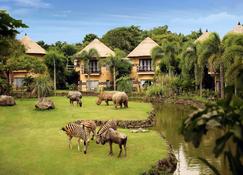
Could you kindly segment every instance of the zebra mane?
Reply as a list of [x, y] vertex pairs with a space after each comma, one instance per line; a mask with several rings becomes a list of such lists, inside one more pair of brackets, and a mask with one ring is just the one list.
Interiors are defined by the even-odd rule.
[[104, 125], [110, 120], [107, 121], [102, 124], [97, 132], [98, 135], [100, 135], [104, 133], [104, 130], [102, 133], [98, 133], [103, 129]]

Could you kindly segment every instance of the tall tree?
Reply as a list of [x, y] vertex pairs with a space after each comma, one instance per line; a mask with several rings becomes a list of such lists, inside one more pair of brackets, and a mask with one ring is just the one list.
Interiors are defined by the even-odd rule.
[[203, 41], [201, 41], [197, 42], [198, 63], [198, 70], [200, 77], [199, 75], [200, 89], [200, 96], [202, 96], [203, 82], [205, 68], [209, 66], [208, 65], [210, 57], [220, 57], [221, 52], [220, 45], [220, 39], [217, 33], [211, 33], [208, 38]]
[[154, 65], [158, 59], [159, 60], [160, 58], [160, 63], [165, 65], [168, 72], [170, 76], [173, 76], [174, 73], [178, 64], [177, 58], [178, 50], [178, 43], [174, 42], [166, 42], [160, 47], [156, 47], [152, 50], [152, 54], [151, 54], [153, 62]]
[[98, 36], [94, 34], [90, 33], [88, 34], [86, 34], [82, 42], [84, 46], [85, 45], [86, 45], [92, 41], [97, 38], [98, 40]]
[[[241, 64], [243, 60], [243, 34], [239, 34], [231, 33], [232, 34], [227, 34], [224, 38], [222, 43], [223, 43], [224, 52], [223, 55], [223, 59], [224, 65], [226, 69], [227, 83], [231, 84], [233, 83], [235, 88], [235, 92], [237, 95], [237, 89], [239, 88], [235, 79], [235, 78], [232, 79], [227, 77], [231, 76], [230, 75], [229, 71], [230, 72], [240, 65], [242, 65]], [[232, 82], [233, 79], [236, 82]]]
[[100, 56], [99, 55], [97, 50], [95, 49], [89, 49], [91, 50], [85, 51], [85, 50], [80, 53], [80, 54], [76, 56], [79, 61], [83, 62], [84, 70], [87, 74], [88, 76], [88, 83], [86, 85], [88, 90], [90, 90], [90, 77], [91, 71], [90, 66], [90, 62], [92, 59], [96, 59], [98, 60]]
[[[54, 80], [54, 66], [55, 66], [56, 72], [56, 84], [58, 89], [62, 89], [65, 88], [65, 72], [66, 62], [66, 58], [62, 52], [60, 50], [56, 49], [50, 49], [45, 56], [44, 61], [48, 68], [48, 71], [52, 79]], [[55, 65], [54, 64], [55, 61]]]
[[107, 45], [113, 49], [118, 48], [121, 50], [125, 51], [127, 53], [131, 52], [142, 40], [142, 31], [139, 27], [135, 26], [131, 26], [129, 27], [121, 27], [113, 29], [109, 31], [102, 37], [102, 41]]
[[[124, 70], [125, 69], [129, 69], [129, 61], [128, 63], [125, 59], [126, 53], [122, 51], [119, 49], [115, 49], [115, 55], [111, 55], [106, 58], [106, 59], [101, 61], [100, 63], [101, 65], [105, 65], [109, 67], [110, 71], [112, 72], [113, 78], [113, 87], [115, 91], [116, 89], [116, 81], [117, 75], [124, 76], [122, 75], [126, 75], [122, 72], [122, 69], [125, 71], [129, 71], [130, 70]], [[126, 66], [124, 66], [123, 62], [126, 62], [126, 65], [128, 65], [128, 67]]]
[[20, 28], [27, 28], [28, 26], [21, 21], [23, 20], [18, 20], [13, 18], [4, 10], [0, 10], [0, 37], [8, 37], [15, 38], [16, 34], [18, 34], [19, 33], [17, 29]]

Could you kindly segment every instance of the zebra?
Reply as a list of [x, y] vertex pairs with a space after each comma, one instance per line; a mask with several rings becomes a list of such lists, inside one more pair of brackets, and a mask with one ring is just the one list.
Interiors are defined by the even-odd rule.
[[91, 141], [92, 139], [93, 141], [95, 134], [96, 136], [96, 123], [94, 121], [90, 120], [85, 120], [80, 123], [80, 124], [85, 126], [86, 129], [87, 127], [88, 132], [91, 133], [92, 133]]
[[70, 123], [65, 126], [66, 127], [61, 128], [61, 130], [65, 131], [68, 137], [69, 137], [68, 141], [69, 139], [69, 149], [72, 149], [71, 141], [73, 137], [77, 137], [78, 139], [78, 151], [80, 151], [80, 139], [82, 139], [84, 143], [83, 142], [84, 146], [84, 154], [88, 153], [87, 152], [88, 137], [90, 133], [88, 129], [82, 124], [81, 125], [73, 123]]
[[109, 120], [105, 122], [99, 129], [96, 135], [96, 143], [99, 144], [101, 137], [101, 135], [105, 132], [110, 128], [115, 129], [113, 130], [117, 130], [117, 121], [113, 120]]

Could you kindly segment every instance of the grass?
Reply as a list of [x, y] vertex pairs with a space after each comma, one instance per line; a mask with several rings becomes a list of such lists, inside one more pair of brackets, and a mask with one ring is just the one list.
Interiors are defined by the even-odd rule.
[[59, 129], [68, 122], [78, 119], [143, 119], [147, 117], [146, 112], [151, 111], [151, 105], [146, 103], [130, 102], [128, 109], [115, 110], [113, 105], [107, 106], [103, 105], [99, 106], [95, 105], [95, 97], [84, 97], [83, 102], [83, 108], [68, 105], [68, 100], [63, 97], [53, 97], [57, 109], [50, 111], [38, 111], [34, 110], [34, 105], [37, 99], [29, 99], [17, 100], [17, 105], [12, 107], [0, 107], [0, 173], [1, 174], [78, 174], [92, 175], [99, 174], [117, 175], [121, 174], [139, 174], [147, 169], [158, 160], [166, 156], [167, 152], [166, 144], [161, 140], [158, 133], [154, 131], [147, 133], [130, 133], [129, 130], [118, 129], [128, 135], [128, 143], [127, 158], [117, 159], [118, 151], [118, 145], [113, 145], [114, 151], [114, 156], [108, 156], [109, 145], [98, 145], [93, 141], [91, 141], [86, 155], [77, 151], [77, 144], [76, 139], [73, 139], [73, 149], [69, 151], [67, 143], [67, 136]]

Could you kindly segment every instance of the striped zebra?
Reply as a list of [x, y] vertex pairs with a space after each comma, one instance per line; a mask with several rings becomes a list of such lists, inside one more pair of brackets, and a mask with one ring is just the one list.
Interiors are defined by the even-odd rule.
[[84, 120], [86, 121], [82, 121], [81, 124], [82, 125], [86, 126], [84, 127], [87, 128], [88, 132], [91, 133], [92, 133], [91, 141], [92, 139], [93, 141], [95, 134], [96, 136], [96, 123], [94, 121], [90, 120]]
[[81, 125], [73, 123], [70, 123], [68, 124], [64, 127], [61, 129], [66, 132], [66, 133], [69, 138], [68, 141], [69, 139], [69, 148], [72, 149], [71, 141], [73, 137], [77, 137], [78, 139], [78, 151], [80, 151], [80, 139], [84, 140], [83, 141], [84, 147], [84, 153], [85, 155], [87, 151], [88, 137], [90, 133], [88, 129], [82, 124]]
[[117, 122], [114, 120], [109, 120], [103, 124], [99, 129], [96, 135], [96, 142], [98, 145], [99, 141], [100, 143], [101, 135], [105, 132], [110, 128], [115, 129], [113, 130], [117, 130]]

